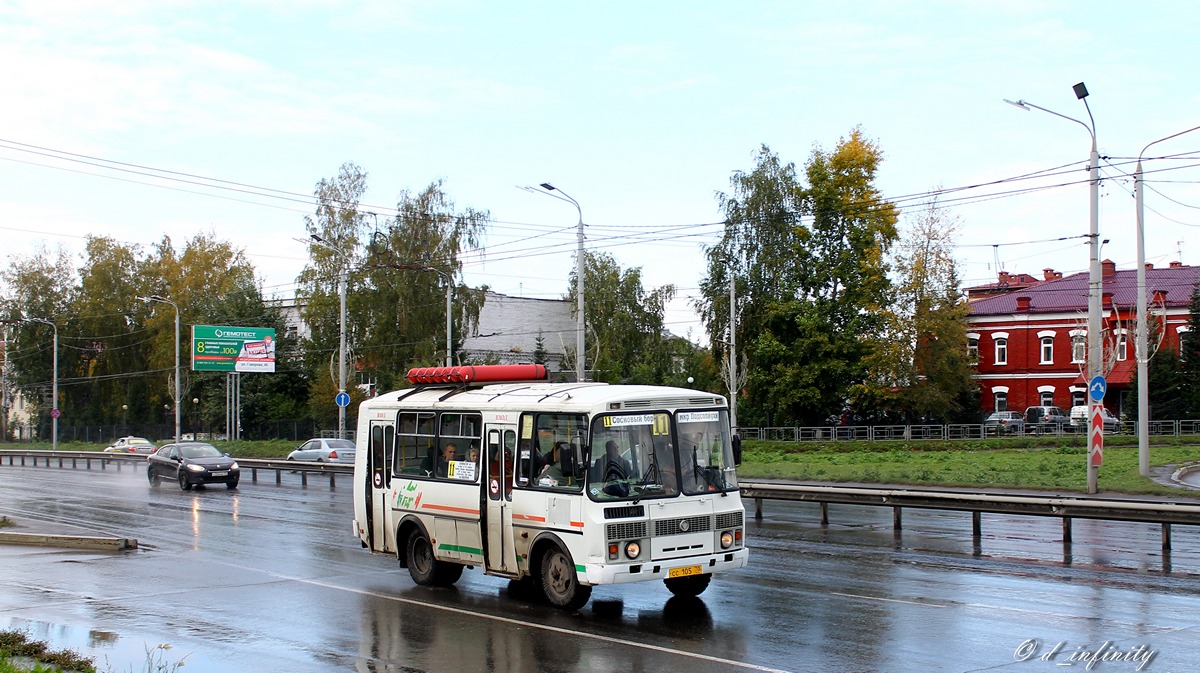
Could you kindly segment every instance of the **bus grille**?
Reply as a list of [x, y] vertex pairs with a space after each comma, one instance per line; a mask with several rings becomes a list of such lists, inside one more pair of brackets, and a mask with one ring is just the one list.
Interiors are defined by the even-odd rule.
[[612, 523], [606, 525], [606, 532], [607, 540], [611, 541], [616, 540], [641, 539], [647, 537], [647, 528], [645, 520], [636, 522]]
[[712, 529], [712, 521], [710, 517], [706, 516], [697, 516], [674, 519], [659, 520], [655, 522], [655, 536], [662, 536], [705, 531]]
[[739, 511], [718, 514], [716, 517], [716, 526], [717, 530], [740, 527], [744, 524], [743, 523], [744, 512]]
[[718, 406], [725, 406], [724, 398], [718, 397], [696, 397], [688, 398], [676, 398], [649, 400], [628, 400], [620, 404], [622, 409], [659, 409], [673, 407]]
[[612, 507], [604, 509], [604, 515], [605, 519], [611, 519], [635, 517], [640, 517], [645, 516], [645, 508], [641, 504], [621, 507]]

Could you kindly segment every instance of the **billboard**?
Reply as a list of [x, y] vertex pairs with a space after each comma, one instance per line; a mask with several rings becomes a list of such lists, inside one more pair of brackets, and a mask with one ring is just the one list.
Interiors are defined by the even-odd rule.
[[231, 326], [194, 325], [192, 329], [192, 371], [261, 372], [273, 373], [275, 369], [275, 329]]

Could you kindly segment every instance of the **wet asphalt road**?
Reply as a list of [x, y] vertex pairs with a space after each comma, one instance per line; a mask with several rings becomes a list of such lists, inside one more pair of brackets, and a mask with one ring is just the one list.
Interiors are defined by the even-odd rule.
[[751, 567], [718, 578], [700, 600], [678, 601], [659, 583], [598, 588], [581, 613], [563, 614], [509, 590], [507, 582], [471, 570], [454, 589], [416, 588], [392, 558], [367, 554], [350, 534], [351, 494], [345, 477], [333, 491], [322, 478], [302, 488], [298, 475], [287, 475], [278, 487], [272, 477], [232, 492], [220, 487], [185, 494], [176, 487], [149, 488], [142, 470], [86, 470], [0, 466], [0, 512], [18, 520], [86, 524], [94, 530], [138, 538], [142, 548], [134, 552], [102, 553], [0, 545], [0, 628], [25, 628], [35, 637], [96, 656], [101, 671], [145, 670], [146, 650], [166, 663], [184, 659], [186, 671], [762, 671], [1064, 671], [1079, 670], [1110, 671], [1193, 671], [1200, 628], [1200, 527], [1175, 526], [1172, 553], [1164, 558], [1156, 525], [1075, 521], [1073, 546], [1063, 549], [1060, 520], [984, 515], [982, 545], [973, 547], [968, 513], [905, 511], [905, 531], [894, 533], [889, 508], [830, 507], [831, 526], [821, 529], [817, 506], [767, 501], [765, 522], [750, 525]]

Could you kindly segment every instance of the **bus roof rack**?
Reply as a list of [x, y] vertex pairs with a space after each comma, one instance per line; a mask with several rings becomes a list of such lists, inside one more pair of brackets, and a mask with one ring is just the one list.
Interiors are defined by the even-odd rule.
[[540, 364], [514, 364], [512, 365], [493, 365], [411, 368], [407, 375], [407, 380], [416, 386], [451, 385], [461, 386], [476, 383], [523, 382], [548, 380], [548, 373], [546, 367]]

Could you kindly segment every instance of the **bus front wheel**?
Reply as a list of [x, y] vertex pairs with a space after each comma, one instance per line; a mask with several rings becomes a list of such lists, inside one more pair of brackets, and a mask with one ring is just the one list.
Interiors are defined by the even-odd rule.
[[543, 555], [541, 566], [541, 582], [543, 591], [549, 603], [557, 608], [574, 611], [586, 604], [590, 597], [592, 587], [579, 584], [575, 567], [569, 556], [561, 548], [553, 547]]
[[684, 577], [672, 578], [668, 578], [664, 579], [664, 583], [674, 596], [689, 598], [696, 597], [705, 591], [711, 580], [712, 574], [703, 574]]
[[424, 586], [451, 586], [461, 577], [464, 567], [459, 564], [437, 561], [434, 556], [434, 552], [431, 542], [423, 533], [416, 531], [409, 535], [407, 549], [407, 564], [410, 575], [415, 583]]

